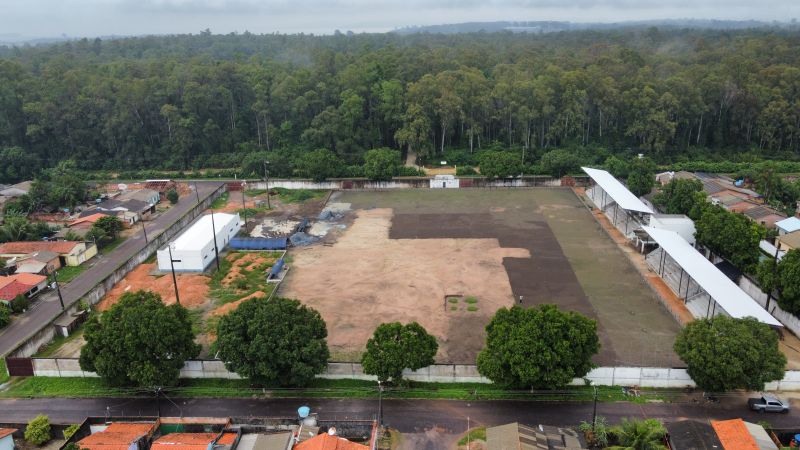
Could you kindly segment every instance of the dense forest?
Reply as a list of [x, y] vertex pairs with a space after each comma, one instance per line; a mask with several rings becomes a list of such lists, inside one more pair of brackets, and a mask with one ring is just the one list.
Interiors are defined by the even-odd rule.
[[424, 161], [452, 152], [472, 154], [488, 150], [525, 150], [525, 162], [535, 166], [543, 153], [558, 147], [583, 155], [644, 153], [660, 164], [694, 160], [752, 161], [762, 159], [797, 160], [800, 152], [800, 31], [774, 29], [732, 30], [687, 30], [651, 27], [541, 34], [483, 33], [453, 35], [337, 34], [330, 36], [296, 35], [210, 34], [76, 41], [36, 47], [0, 47], [0, 165], [6, 182], [31, 176], [37, 170], [70, 158], [81, 169], [128, 170], [146, 168], [179, 170], [238, 167], [246, 155], [261, 151], [294, 157], [322, 148], [332, 151], [348, 164], [361, 164], [367, 149], [387, 147], [417, 154]]

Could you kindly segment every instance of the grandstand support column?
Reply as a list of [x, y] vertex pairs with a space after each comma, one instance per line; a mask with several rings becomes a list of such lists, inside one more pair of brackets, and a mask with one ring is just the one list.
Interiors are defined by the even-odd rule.
[[679, 293], [682, 287], [682, 282], [685, 270], [682, 268], [681, 267], [681, 272], [680, 274], [678, 287], [677, 292]]
[[614, 208], [613, 223], [616, 228], [616, 220], [617, 216], [618, 204], [615, 202]]

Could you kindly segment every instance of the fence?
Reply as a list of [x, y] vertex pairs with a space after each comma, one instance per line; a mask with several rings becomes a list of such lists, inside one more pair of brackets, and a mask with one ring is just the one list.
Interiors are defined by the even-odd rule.
[[[118, 267], [109, 275], [97, 284], [82, 296], [89, 304], [96, 304], [106, 293], [132, 270], [143, 262], [199, 216], [208, 206], [212, 202], [225, 191], [225, 185], [221, 184], [218, 188], [201, 200], [200, 203], [174, 222], [157, 236], [153, 236], [147, 245]], [[52, 341], [55, 335], [55, 328], [52, 323], [60, 316], [56, 316], [53, 320], [46, 323], [35, 333], [26, 339], [7, 355], [16, 358], [23, 358], [28, 357], [36, 353], [40, 347]], [[77, 312], [77, 302], [67, 308], [67, 315]]]
[[[378, 190], [401, 189], [429, 189], [431, 177], [396, 177], [389, 181], [372, 181], [364, 178], [332, 179], [320, 182], [307, 179], [269, 179], [269, 188], [304, 189], [340, 190]], [[559, 187], [563, 185], [585, 185], [587, 180], [583, 178], [564, 180], [547, 176], [527, 176], [519, 178], [492, 180], [479, 177], [473, 177], [459, 178], [461, 188], [513, 188], [536, 187]], [[247, 183], [248, 189], [266, 189], [267, 185], [262, 181], [251, 181]]]
[[784, 326], [797, 336], [800, 336], [800, 318], [792, 314], [781, 309], [775, 296], [773, 296], [767, 308], [768, 295], [762, 291], [759, 285], [745, 274], [740, 279], [738, 283], [739, 287], [770, 313], [774, 317], [780, 321]]

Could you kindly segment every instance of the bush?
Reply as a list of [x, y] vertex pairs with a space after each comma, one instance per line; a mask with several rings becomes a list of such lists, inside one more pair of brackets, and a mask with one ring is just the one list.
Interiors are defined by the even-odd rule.
[[65, 440], [69, 440], [79, 429], [80, 428], [80, 424], [73, 424], [68, 427], [63, 431], [63, 435]]
[[48, 416], [44, 415], [39, 415], [30, 421], [27, 425], [24, 435], [25, 440], [34, 445], [40, 446], [48, 442], [51, 438], [51, 428]]
[[169, 201], [172, 205], [177, 203], [179, 199], [179, 195], [176, 189], [172, 188], [173, 189], [169, 189], [166, 193], [166, 196]]
[[478, 174], [476, 170], [471, 166], [460, 166], [456, 168], [456, 175], [459, 176], [463, 176], [476, 175]]
[[16, 314], [19, 314], [26, 310], [29, 307], [30, 303], [29, 299], [23, 294], [18, 294], [10, 303], [11, 310]]
[[6, 326], [10, 323], [10, 319], [11, 311], [8, 307], [4, 305], [0, 305], [0, 328], [4, 328]]

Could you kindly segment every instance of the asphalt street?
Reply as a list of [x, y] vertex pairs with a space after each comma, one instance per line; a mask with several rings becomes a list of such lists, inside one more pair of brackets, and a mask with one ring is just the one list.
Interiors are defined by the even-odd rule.
[[[67, 307], [75, 303], [98, 283], [109, 275], [121, 264], [129, 259], [146, 245], [143, 233], [140, 232], [124, 241], [121, 245], [108, 254], [96, 256], [93, 265], [69, 283], [64, 285], [61, 289], [64, 302]], [[5, 355], [30, 336], [34, 334], [40, 329], [41, 325], [55, 319], [62, 311], [58, 298], [54, 291], [41, 294], [26, 313], [16, 319], [0, 333], [0, 355]], [[183, 216], [197, 204], [196, 196], [194, 194], [185, 197], [171, 208], [158, 216], [155, 220], [146, 222], [148, 238], [153, 238], [162, 233], [170, 225]], [[196, 182], [200, 198], [204, 199], [220, 186], [221, 182]], [[137, 229], [141, 230], [141, 226], [137, 224]]]
[[[473, 402], [442, 400], [383, 400], [384, 424], [405, 433], [421, 433], [431, 430], [447, 434], [460, 434], [466, 430], [468, 417], [471, 426], [492, 426], [516, 421], [528, 424], [546, 424], [558, 426], [576, 426], [582, 421], [591, 421], [593, 402], [477, 401]], [[160, 403], [162, 416], [235, 417], [295, 417], [298, 406], [307, 405], [323, 419], [369, 419], [377, 416], [378, 404], [377, 399], [162, 399]], [[703, 420], [741, 418], [754, 422], [766, 420], [776, 427], [796, 427], [800, 420], [800, 414], [795, 410], [788, 414], [760, 414], [747, 410], [745, 397], [725, 397], [718, 403], [702, 403], [687, 401], [642, 404], [625, 402], [598, 403], [597, 414], [604, 417], [611, 423], [618, 423], [623, 417], [656, 418], [668, 423], [689, 418]], [[41, 413], [48, 414], [53, 423], [78, 423], [88, 416], [156, 416], [158, 409], [155, 399], [64, 399], [0, 399], [0, 423], [24, 423]]]

